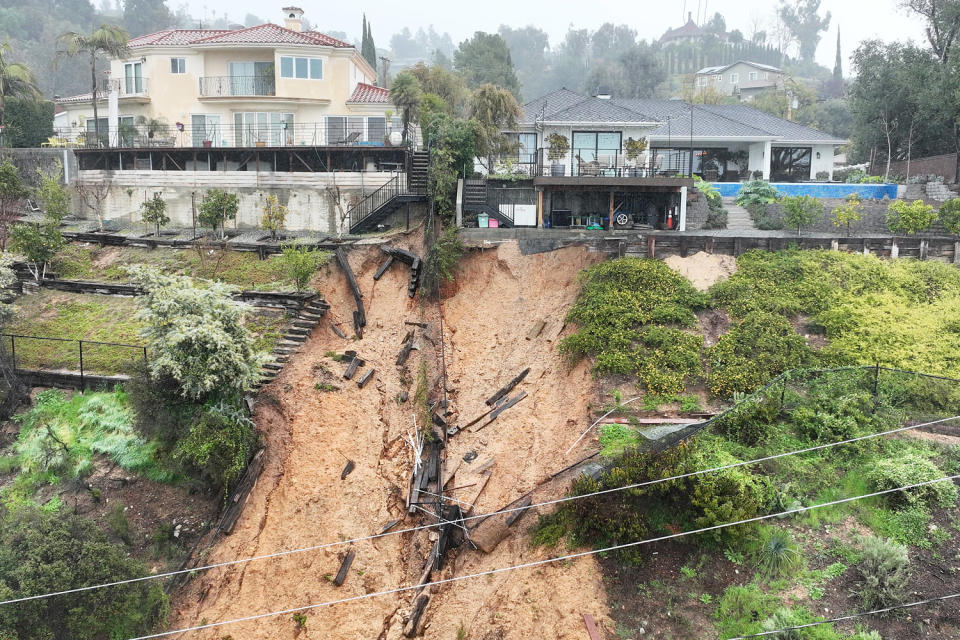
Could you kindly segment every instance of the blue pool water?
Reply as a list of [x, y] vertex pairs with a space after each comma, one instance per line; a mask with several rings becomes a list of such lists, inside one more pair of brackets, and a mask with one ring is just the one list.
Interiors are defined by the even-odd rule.
[[[843, 198], [852, 193], [856, 193], [863, 198], [870, 198], [881, 199], [886, 196], [894, 200], [897, 196], [897, 184], [856, 184], [834, 183], [771, 183], [781, 195], [790, 196], [807, 195], [819, 198]], [[723, 197], [734, 197], [738, 195], [743, 183], [735, 182], [714, 182], [713, 184]]]

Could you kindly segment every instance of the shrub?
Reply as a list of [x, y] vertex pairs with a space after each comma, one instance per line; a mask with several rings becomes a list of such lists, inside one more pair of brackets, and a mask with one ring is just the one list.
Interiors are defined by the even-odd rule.
[[956, 235], [960, 235], [960, 198], [952, 198], [941, 205], [938, 214], [942, 223], [949, 233]]
[[771, 616], [762, 622], [761, 629], [768, 632], [780, 629], [790, 629], [769, 637], [779, 640], [841, 640], [841, 636], [834, 631], [832, 625], [828, 624], [799, 629], [791, 629], [789, 628], [824, 620], [823, 616], [816, 616], [804, 607], [795, 607], [791, 608], [781, 607], [774, 612]]
[[[882, 491], [899, 487], [938, 479], [945, 475], [933, 462], [915, 453], [907, 453], [896, 457], [877, 461], [867, 475], [867, 479], [874, 491]], [[957, 488], [952, 481], [945, 480], [913, 489], [886, 494], [887, 503], [896, 508], [905, 508], [921, 503], [929, 507], [938, 507], [947, 508], [954, 505], [958, 496]]]
[[170, 223], [170, 218], [166, 213], [167, 203], [163, 199], [159, 193], [155, 193], [151, 199], [147, 200], [141, 204], [141, 216], [144, 223], [148, 225], [154, 225], [156, 230], [156, 235], [160, 237], [160, 228]]
[[37, 282], [40, 282], [45, 275], [47, 265], [64, 245], [65, 241], [60, 231], [58, 222], [52, 221], [47, 221], [41, 224], [23, 223], [15, 225], [12, 229], [10, 236], [10, 243], [13, 251], [23, 254], [28, 262], [28, 267]]
[[777, 201], [781, 196], [776, 189], [766, 181], [760, 180], [753, 180], [743, 184], [736, 200], [737, 204], [745, 207], [748, 205], [756, 203], [769, 203]]
[[703, 180], [698, 176], [694, 176], [694, 186], [705, 198], [708, 205], [709, 211], [707, 219], [703, 227], [705, 229], [724, 229], [727, 225], [727, 213], [722, 204], [722, 198], [718, 190], [710, 183]]
[[907, 547], [887, 539], [871, 536], [863, 539], [863, 555], [858, 567], [861, 574], [861, 580], [858, 587], [858, 593], [866, 610], [889, 607], [905, 603], [909, 594], [909, 585], [911, 577], [911, 571]]
[[227, 192], [222, 189], [216, 188], [205, 193], [198, 209], [197, 219], [202, 225], [209, 226], [215, 232], [219, 228], [223, 237], [225, 220], [235, 220], [239, 206], [239, 199], [236, 194]]
[[62, 183], [63, 173], [61, 161], [55, 161], [53, 169], [46, 171], [38, 167], [37, 171], [39, 184], [36, 192], [38, 203], [42, 209], [46, 219], [59, 223], [69, 214], [70, 202], [70, 195]]
[[798, 335], [785, 318], [762, 311], [756, 311], [748, 314], [709, 350], [708, 359], [710, 368], [707, 380], [709, 392], [720, 397], [730, 397], [735, 392], [750, 392], [760, 387], [784, 371], [802, 366], [813, 360], [813, 355], [802, 336]]
[[783, 198], [781, 203], [785, 213], [784, 218], [784, 222], [791, 227], [796, 227], [799, 235], [802, 227], [812, 225], [822, 217], [824, 209], [822, 202], [816, 198], [805, 195], [803, 196], [792, 196]]
[[765, 526], [760, 529], [754, 544], [754, 557], [758, 572], [767, 579], [793, 576], [803, 567], [803, 557], [800, 546], [796, 543], [788, 530], [770, 526]]
[[263, 209], [263, 215], [261, 219], [261, 228], [270, 232], [272, 240], [276, 240], [278, 232], [284, 230], [288, 209], [286, 205], [280, 204], [276, 195], [272, 194], [267, 196]]
[[225, 494], [243, 472], [257, 442], [257, 437], [254, 424], [236, 404], [223, 400], [206, 406], [186, 437], [177, 444], [173, 454], [175, 460], [198, 472], [203, 480], [223, 489]]
[[[30, 507], [0, 514], [0, 599], [14, 598], [145, 576], [147, 572], [140, 563], [128, 557], [125, 549], [108, 541], [106, 535], [90, 520], [73, 514], [66, 510], [50, 512]], [[103, 589], [23, 602], [5, 608], [0, 618], [0, 638], [69, 638], [79, 640], [134, 637], [146, 633], [164, 620], [169, 607], [162, 588], [158, 582], [137, 582], [118, 589]]]
[[[559, 349], [573, 363], [589, 355], [595, 357], [594, 370], [601, 374], [639, 375], [638, 380], [655, 390], [666, 392], [683, 391], [683, 380], [699, 373], [699, 348], [702, 338], [679, 331], [677, 327], [692, 327], [697, 321], [693, 311], [705, 305], [706, 297], [695, 290], [689, 281], [658, 260], [625, 258], [597, 264], [581, 273], [582, 290], [567, 317], [578, 325], [578, 331], [560, 342]], [[669, 327], [649, 325], [674, 325]]]
[[765, 440], [777, 423], [781, 413], [779, 400], [771, 397], [765, 397], [739, 405], [733, 412], [721, 418], [714, 423], [714, 428], [717, 432], [735, 440], [747, 446], [753, 446]]
[[202, 399], [213, 393], [228, 394], [249, 389], [259, 380], [261, 367], [268, 356], [254, 350], [254, 342], [242, 323], [242, 307], [231, 299], [229, 286], [210, 281], [205, 287], [196, 286], [189, 277], [163, 275], [155, 269], [139, 266], [130, 268], [130, 275], [146, 292], [137, 299], [139, 310], [137, 316], [146, 326], [142, 333], [149, 343], [151, 377], [155, 380], [173, 379], [178, 383], [181, 395], [195, 400]]
[[821, 182], [826, 182], [830, 180], [830, 173], [827, 171], [818, 171], [815, 176], [816, 181]]
[[930, 205], [926, 205], [922, 200], [917, 200], [912, 203], [898, 200], [891, 204], [887, 214], [887, 227], [893, 233], [905, 233], [911, 235], [928, 229], [937, 219], [937, 214]]
[[454, 280], [456, 268], [466, 249], [459, 235], [456, 227], [447, 227], [431, 246], [425, 259], [421, 284], [423, 295], [428, 296], [437, 292], [444, 281], [450, 282]]
[[293, 283], [298, 293], [305, 290], [318, 267], [326, 261], [328, 254], [307, 246], [288, 245], [284, 247], [280, 259], [287, 276]]
[[[770, 493], [770, 486], [765, 478], [750, 471], [743, 466], [732, 469], [694, 476], [690, 480], [691, 489], [687, 493], [690, 504], [694, 508], [695, 526], [702, 528], [756, 517], [767, 504]], [[741, 461], [721, 450], [698, 447], [694, 455], [693, 469], [704, 469], [736, 464]], [[745, 524], [738, 527], [718, 529], [703, 535], [717, 542], [729, 541], [742, 535]]]
[[784, 228], [784, 220], [781, 208], [772, 203], [754, 202], [745, 206], [754, 223], [757, 228], [763, 230], [780, 230]]
[[711, 207], [706, 220], [703, 226], [704, 229], [726, 229], [728, 225], [728, 212], [722, 206], [718, 210]]
[[848, 238], [850, 235], [850, 225], [860, 220], [862, 215], [863, 207], [861, 197], [855, 193], [851, 193], [846, 198], [844, 204], [833, 209], [831, 213], [833, 225], [838, 227], [845, 226]]

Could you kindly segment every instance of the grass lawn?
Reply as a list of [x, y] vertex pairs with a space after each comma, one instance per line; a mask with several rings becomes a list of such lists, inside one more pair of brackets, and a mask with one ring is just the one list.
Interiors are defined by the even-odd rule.
[[[20, 335], [119, 343], [136, 345], [144, 343], [137, 333], [141, 325], [134, 319], [136, 304], [135, 299], [122, 297], [72, 293], [43, 289], [39, 293], [21, 297], [16, 302], [16, 313], [6, 332]], [[79, 343], [16, 338], [15, 348], [18, 367], [32, 368], [79, 370]], [[92, 373], [113, 374], [130, 372], [133, 364], [142, 359], [142, 351], [137, 349], [88, 344], [84, 344], [84, 370]]]
[[73, 243], [64, 248], [54, 261], [53, 267], [59, 277], [69, 279], [120, 282], [130, 281], [124, 268], [136, 264], [143, 264], [155, 266], [165, 273], [217, 280], [245, 289], [266, 290], [293, 290], [293, 286], [288, 277], [278, 254], [261, 261], [255, 253], [209, 249], [201, 253], [194, 249], [172, 249], [166, 248], [150, 249], [139, 247], [102, 247]]

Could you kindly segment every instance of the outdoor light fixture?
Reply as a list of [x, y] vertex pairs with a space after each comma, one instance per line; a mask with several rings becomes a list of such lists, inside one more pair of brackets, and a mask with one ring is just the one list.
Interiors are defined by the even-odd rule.
[[820, 152], [816, 152], [816, 159], [821, 159], [821, 154]]
[[184, 130], [184, 124], [181, 122], [176, 122], [176, 129], [181, 132]]

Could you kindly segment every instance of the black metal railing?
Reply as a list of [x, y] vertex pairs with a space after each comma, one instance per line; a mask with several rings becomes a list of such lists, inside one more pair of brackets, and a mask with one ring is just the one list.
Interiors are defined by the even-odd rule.
[[258, 96], [276, 96], [276, 80], [272, 75], [262, 75], [260, 76], [216, 76], [200, 77], [199, 82], [200, 97]]
[[105, 97], [114, 91], [118, 92], [120, 97], [148, 96], [148, 78], [140, 76], [129, 76], [131, 77], [111, 78], [105, 78], [101, 80], [99, 87], [101, 97]]
[[544, 148], [538, 149], [533, 163], [518, 163], [512, 165], [514, 172], [523, 175], [550, 177], [668, 177], [686, 175], [689, 170], [689, 161], [685, 151], [665, 153], [650, 152], [636, 158], [629, 158], [622, 149], [599, 149], [591, 147], [583, 149], [573, 149], [560, 159], [550, 159], [549, 150]]
[[15, 369], [44, 371], [79, 372], [82, 384], [86, 375], [135, 375], [141, 363], [147, 363], [147, 347], [142, 345], [23, 335], [6, 333], [1, 334], [9, 346], [10, 356]]
[[406, 192], [406, 174], [400, 173], [393, 177], [378, 189], [366, 196], [350, 208], [347, 213], [349, 229], [352, 229], [375, 212], [385, 204], [394, 198]]

